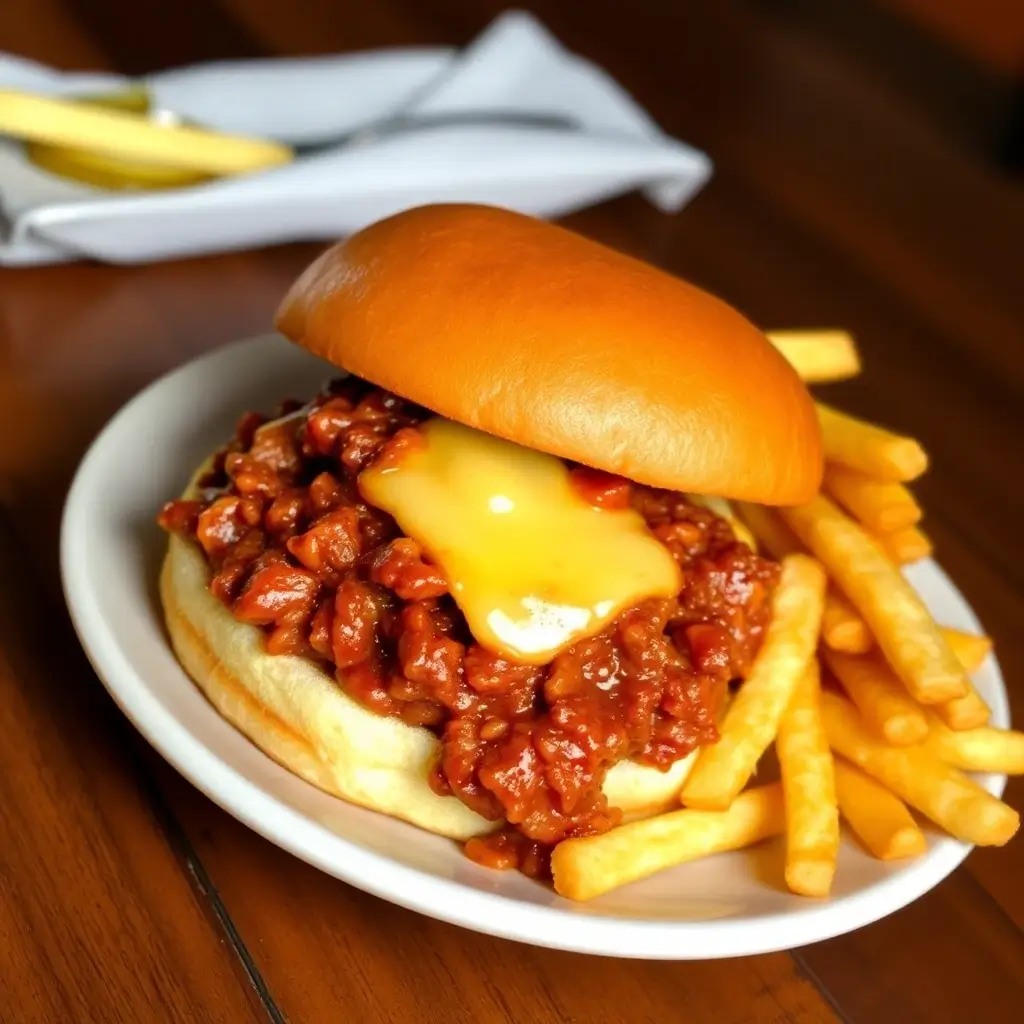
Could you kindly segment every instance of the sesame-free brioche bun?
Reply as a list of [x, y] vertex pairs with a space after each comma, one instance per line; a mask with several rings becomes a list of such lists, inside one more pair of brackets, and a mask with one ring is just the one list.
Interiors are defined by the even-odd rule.
[[[258, 627], [242, 623], [209, 591], [211, 571], [197, 544], [172, 534], [159, 581], [166, 625], [176, 656], [219, 713], [279, 764], [330, 794], [452, 838], [465, 839], [491, 831], [503, 824], [483, 819], [453, 796], [437, 796], [428, 783], [428, 774], [440, 754], [440, 742], [429, 730], [371, 712], [346, 695], [331, 674], [309, 658], [267, 654], [263, 632]], [[678, 795], [695, 756], [689, 755], [665, 772], [626, 760], [611, 767], [603, 787], [610, 804], [623, 810], [625, 821], [645, 817], [678, 806]], [[193, 482], [184, 497], [196, 497], [198, 490]]]
[[756, 327], [724, 302], [669, 274], [557, 226], [502, 209], [470, 205], [437, 205], [415, 208], [372, 225], [322, 254], [295, 283], [278, 311], [277, 326], [285, 336], [340, 367], [449, 418], [521, 444], [654, 486], [778, 505], [795, 504], [812, 498], [823, 472], [820, 437], [812, 401], [796, 373]]

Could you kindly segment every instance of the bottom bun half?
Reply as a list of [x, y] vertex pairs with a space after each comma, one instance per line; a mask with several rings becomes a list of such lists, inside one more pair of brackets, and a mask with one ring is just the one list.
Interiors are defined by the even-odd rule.
[[[198, 546], [172, 535], [159, 586], [169, 635], [180, 662], [219, 712], [276, 762], [328, 793], [448, 837], [462, 840], [494, 830], [501, 824], [482, 818], [452, 796], [438, 796], [428, 785], [428, 774], [442, 752], [439, 740], [427, 729], [371, 713], [346, 695], [333, 677], [314, 662], [300, 657], [267, 654], [261, 629], [239, 622], [209, 591], [210, 570]], [[648, 816], [678, 805], [678, 794], [695, 757], [690, 755], [665, 772], [631, 762], [620, 762], [609, 771], [603, 788], [611, 805], [622, 809], [627, 820]]]

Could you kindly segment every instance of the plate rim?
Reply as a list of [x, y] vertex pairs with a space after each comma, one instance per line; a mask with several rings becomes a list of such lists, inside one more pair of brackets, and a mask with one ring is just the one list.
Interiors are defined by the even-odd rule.
[[[126, 421], [157, 392], [196, 372], [197, 366], [223, 359], [228, 363], [246, 348], [280, 336], [263, 334], [220, 346], [176, 366], [140, 390], [114, 414], [94, 438], [78, 466], [64, 504], [60, 533], [60, 567], [62, 584], [73, 627], [95, 673], [130, 722], [166, 761], [217, 805], [269, 841], [320, 870], [370, 894], [422, 914], [474, 931], [538, 946], [580, 953], [657, 960], [700, 960], [752, 955], [796, 948], [859, 929], [905, 907], [929, 891], [957, 868], [974, 847], [945, 836], [933, 841], [925, 856], [866, 888], [822, 902], [807, 901], [800, 909], [709, 921], [647, 920], [576, 910], [569, 900], [538, 906], [499, 893], [487, 892], [401, 863], [346, 838], [310, 818], [229, 765], [150, 693], [143, 676], [136, 672], [118, 643], [117, 633], [90, 598], [92, 584], [86, 569], [86, 536], [79, 528], [88, 507], [90, 477], [96, 473], [106, 446]], [[992, 709], [996, 721], [1008, 721], [1008, 697], [997, 658], [991, 656], [998, 694]], [[930, 568], [963, 602], [976, 628], [981, 628], [969, 604], [940, 566], [929, 558]], [[986, 789], [1000, 797], [1007, 777], [989, 774], [981, 780]]]

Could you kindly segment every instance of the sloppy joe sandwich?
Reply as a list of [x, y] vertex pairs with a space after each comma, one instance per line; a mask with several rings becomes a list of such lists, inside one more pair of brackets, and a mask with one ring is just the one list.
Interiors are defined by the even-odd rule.
[[280, 333], [337, 368], [318, 396], [297, 396], [269, 415], [243, 414], [235, 437], [198, 469], [186, 492], [159, 515], [171, 538], [160, 585], [168, 629], [181, 663], [221, 713], [279, 763], [331, 794], [455, 839], [480, 863], [544, 875], [553, 846], [676, 806], [695, 751], [716, 743], [721, 710], [752, 667], [768, 625], [780, 566], [756, 550], [728, 500], [788, 507], [809, 501], [822, 481], [821, 439], [815, 407], [797, 373], [759, 330], [728, 305], [686, 282], [561, 228], [500, 209], [444, 204], [414, 209], [375, 224], [325, 252], [295, 283], [277, 313]]

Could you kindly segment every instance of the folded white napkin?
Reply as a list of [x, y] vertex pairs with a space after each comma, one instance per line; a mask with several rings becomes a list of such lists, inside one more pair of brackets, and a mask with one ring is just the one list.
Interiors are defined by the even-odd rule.
[[[108, 262], [131, 263], [294, 240], [339, 238], [383, 216], [423, 203], [453, 201], [490, 203], [545, 217], [558, 216], [638, 187], [666, 213], [679, 209], [709, 179], [712, 164], [704, 154], [663, 134], [650, 118], [606, 72], [564, 49], [533, 16], [511, 11], [501, 16], [466, 49], [406, 48], [320, 58], [215, 63], [159, 73], [142, 80], [158, 106], [215, 129], [272, 138], [295, 145], [340, 143], [273, 170], [181, 189], [120, 193], [98, 190], [52, 176], [29, 164], [17, 142], [0, 142], [0, 265], [39, 264], [88, 257]], [[64, 74], [16, 57], [0, 55], [0, 87], [71, 96], [128, 85], [118, 75]], [[573, 127], [441, 123], [433, 127], [346, 140], [351, 131], [399, 115], [485, 114], [489, 111], [571, 118]]]

